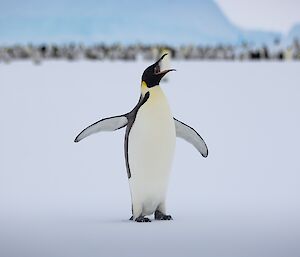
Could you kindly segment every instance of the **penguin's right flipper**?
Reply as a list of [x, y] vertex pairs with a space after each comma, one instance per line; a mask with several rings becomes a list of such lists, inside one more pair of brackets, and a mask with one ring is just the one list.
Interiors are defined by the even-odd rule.
[[208, 149], [206, 144], [202, 137], [198, 134], [196, 130], [182, 122], [174, 118], [175, 125], [176, 131], [176, 136], [181, 138], [192, 144], [201, 154], [203, 157], [207, 157], [208, 155]]
[[78, 142], [85, 138], [86, 137], [92, 134], [103, 131], [114, 131], [124, 127], [128, 124], [128, 120], [126, 116], [127, 115], [119, 115], [121, 116], [116, 116], [102, 119], [99, 121], [91, 125], [86, 128], [80, 133], [77, 136], [74, 141], [74, 142]]

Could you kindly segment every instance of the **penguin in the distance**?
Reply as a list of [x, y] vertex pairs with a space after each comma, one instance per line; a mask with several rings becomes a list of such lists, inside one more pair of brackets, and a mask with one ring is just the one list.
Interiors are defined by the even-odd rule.
[[162, 78], [173, 69], [164, 70], [160, 71], [160, 63], [166, 54], [156, 62], [145, 70], [142, 76], [141, 87], [141, 93], [139, 101], [132, 111], [124, 114], [103, 119], [91, 125], [85, 129], [76, 137], [75, 143], [90, 135], [102, 131], [114, 131], [126, 127], [125, 140], [124, 147], [127, 172], [130, 187], [132, 204], [132, 215], [131, 220], [139, 222], [150, 222], [151, 220], [145, 216], [154, 214], [155, 220], [170, 220], [173, 218], [166, 213], [166, 195], [169, 178], [175, 147], [176, 136], [182, 138], [193, 145], [205, 158], [208, 154], [208, 149], [202, 137], [191, 127], [173, 117], [167, 100], [159, 84]]

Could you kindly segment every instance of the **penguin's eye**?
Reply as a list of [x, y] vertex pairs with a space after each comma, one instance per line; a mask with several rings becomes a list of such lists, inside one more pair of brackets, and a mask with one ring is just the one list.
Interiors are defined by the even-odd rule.
[[156, 74], [160, 72], [160, 66], [158, 64], [154, 69], [154, 73]]

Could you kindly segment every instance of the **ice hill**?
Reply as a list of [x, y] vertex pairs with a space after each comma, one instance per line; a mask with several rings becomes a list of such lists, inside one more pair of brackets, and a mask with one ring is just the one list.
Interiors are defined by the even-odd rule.
[[131, 1], [121, 0], [123, 1], [112, 0], [94, 1], [96, 0], [78, 1], [64, 0], [42, 1], [32, 0], [19, 2], [14, 0], [0, 4], [0, 43], [18, 43], [63, 42], [78, 41], [86, 43], [100, 42], [111, 43], [117, 42], [126, 43], [155, 43], [180, 44], [238, 44], [246, 41], [252, 43], [271, 42], [282, 35], [278, 33], [259, 31], [245, 31], [234, 24], [228, 19], [213, 0], [203, 0], [199, 1], [193, 0], [182, 1], [178, 0], [142, 1], [135, 0]]
[[286, 40], [288, 44], [293, 43], [294, 40], [298, 39], [299, 42], [300, 40], [300, 23], [299, 23], [295, 25], [294, 25], [290, 31], [289, 32], [287, 36]]

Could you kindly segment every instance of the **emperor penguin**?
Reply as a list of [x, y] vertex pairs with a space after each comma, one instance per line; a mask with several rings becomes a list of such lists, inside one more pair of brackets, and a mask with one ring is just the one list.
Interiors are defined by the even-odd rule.
[[129, 219], [138, 222], [150, 222], [151, 220], [145, 216], [154, 214], [155, 220], [172, 220], [171, 215], [167, 215], [166, 208], [166, 196], [168, 184], [176, 142], [176, 137], [180, 137], [193, 145], [201, 154], [204, 158], [208, 156], [208, 149], [206, 144], [202, 138], [192, 127], [173, 117], [166, 97], [159, 84], [161, 80], [166, 74], [174, 69], [161, 70], [160, 67], [161, 62], [166, 55], [165, 53], [161, 58], [143, 72], [141, 83], [141, 94], [138, 102], [134, 108], [129, 112], [120, 115], [102, 119], [84, 129], [75, 139], [75, 143], [92, 134], [102, 131], [114, 131], [126, 127], [124, 147], [126, 166], [131, 195], [132, 209], [132, 217]]

